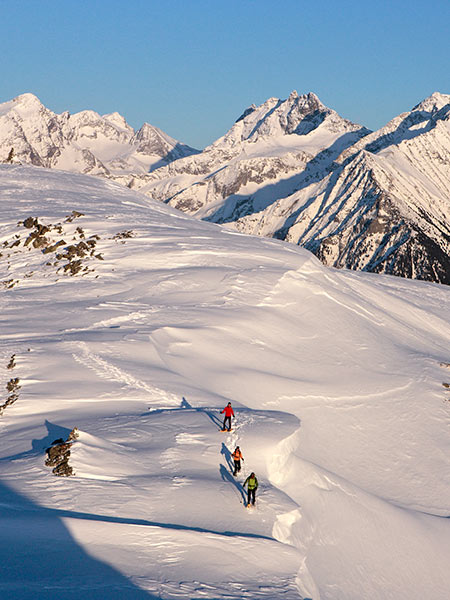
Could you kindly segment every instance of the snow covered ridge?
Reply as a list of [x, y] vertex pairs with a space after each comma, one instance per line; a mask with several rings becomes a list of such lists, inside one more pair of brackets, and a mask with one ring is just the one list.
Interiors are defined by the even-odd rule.
[[[221, 599], [290, 600], [447, 600], [450, 587], [450, 474], [448, 432], [450, 421], [449, 291], [446, 286], [326, 267], [307, 250], [271, 239], [248, 236], [191, 217], [108, 180], [30, 166], [0, 165], [0, 282], [13, 280], [15, 285], [0, 285], [0, 407], [0, 562], [0, 597], [13, 600], [150, 600]], [[54, 454], [45, 450], [69, 439], [74, 426], [80, 435], [70, 445], [69, 477], [56, 477], [45, 463]], [[245, 509], [242, 483], [253, 470], [259, 479], [255, 509]], [[220, 410], [230, 401], [236, 415], [231, 433], [220, 432]], [[242, 472], [234, 479], [230, 455], [239, 444], [244, 457]], [[82, 259], [81, 269], [64, 266]]]
[[322, 104], [314, 94], [298, 96], [294, 91], [286, 102], [273, 98], [258, 107], [251, 106], [225, 136], [196, 156], [180, 160], [142, 179], [129, 182], [149, 195], [205, 220], [227, 224], [238, 231], [281, 239], [306, 247], [313, 252], [327, 265], [427, 280], [450, 284], [450, 96], [435, 93], [410, 111], [401, 115], [379, 130], [371, 133], [366, 129], [343, 119]]
[[241, 232], [280, 239], [308, 248], [326, 265], [450, 284], [450, 95], [435, 93], [376, 132], [344, 119], [324, 105], [314, 93], [299, 95], [294, 90], [286, 100], [271, 98], [259, 106], [253, 105], [245, 110], [228, 132], [200, 153], [179, 144], [147, 123], [136, 134], [117, 113], [101, 117], [90, 110], [74, 115], [55, 115], [42, 106], [35, 96], [26, 94], [0, 106], [0, 147], [6, 160], [13, 146], [18, 160], [44, 166], [60, 168], [104, 176], [201, 219], [222, 224]]
[[118, 112], [101, 116], [94, 111], [86, 110], [72, 115], [67, 112], [58, 115], [47, 109], [34, 94], [26, 93], [0, 105], [0, 154], [4, 160], [13, 148], [15, 161], [46, 167], [105, 176], [117, 173], [143, 173], [181, 157], [196, 153], [196, 150], [172, 138], [156, 127], [146, 123], [136, 132]]

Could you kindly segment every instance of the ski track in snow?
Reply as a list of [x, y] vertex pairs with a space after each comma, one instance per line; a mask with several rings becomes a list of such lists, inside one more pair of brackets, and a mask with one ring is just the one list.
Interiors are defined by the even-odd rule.
[[[152, 403], [156, 405], [153, 410], [163, 409], [167, 414], [179, 412], [179, 398], [168, 392], [147, 384], [135, 378], [89, 350], [88, 345], [84, 342], [77, 342], [77, 346], [81, 349], [79, 353], [72, 353], [73, 358], [81, 364], [93, 370], [98, 377], [122, 383], [135, 389], [142, 389], [150, 394]], [[186, 432], [176, 433], [175, 440], [177, 445], [169, 448], [161, 454], [161, 465], [163, 469], [173, 470], [178, 469], [184, 457], [184, 452], [176, 446], [188, 445], [205, 445], [205, 435]], [[234, 425], [233, 431], [227, 434], [226, 441], [231, 452], [245, 437], [245, 431], [248, 426], [255, 423], [255, 419], [250, 408], [246, 413], [239, 416], [239, 422]], [[176, 475], [173, 479], [173, 485], [177, 487], [190, 484], [191, 480]], [[172, 399], [176, 409], [166, 408], [168, 399]], [[241, 473], [246, 477], [251, 473], [244, 465]], [[229, 471], [230, 465], [222, 460], [219, 464]], [[260, 485], [270, 486], [269, 481], [264, 481], [260, 477]]]
[[[297, 590], [297, 595], [301, 589], [301, 598], [313, 598], [316, 600], [320, 600], [320, 595], [317, 586], [306, 565], [306, 557], [308, 545], [312, 542], [312, 534], [308, 540], [305, 539], [301, 549], [297, 548], [301, 554], [299, 569], [295, 579]], [[293, 545], [291, 538], [291, 531], [292, 527], [301, 517], [300, 509], [297, 508], [284, 513], [280, 513], [276, 515], [272, 530], [272, 534], [273, 538], [282, 544]], [[233, 452], [236, 446], [245, 447], [246, 431], [247, 427], [255, 423], [255, 419], [252, 413], [254, 411], [250, 411], [239, 415], [239, 421], [233, 425], [233, 430], [227, 436], [227, 445], [230, 451]], [[268, 464], [268, 478], [264, 478], [256, 473], [259, 484], [256, 496], [256, 507], [247, 509], [251, 511], [258, 510], [258, 507], [265, 502], [259, 496], [263, 488], [277, 487], [271, 477], [271, 471], [272, 465]], [[244, 481], [254, 469], [245, 467], [245, 461], [243, 462], [241, 472]], [[276, 592], [274, 587], [275, 598], [284, 597]], [[222, 464], [226, 469], [231, 466], [223, 463]], [[283, 444], [284, 440], [280, 440], [279, 445]], [[241, 503], [246, 504], [241, 498]], [[298, 431], [290, 435], [296, 435]], [[300, 598], [299, 594], [295, 597]], [[334, 482], [329, 480], [330, 484]]]
[[[203, 452], [204, 447], [213, 443], [217, 449], [216, 459], [221, 474], [229, 473], [229, 478], [222, 476], [226, 489], [234, 498], [234, 502], [240, 502], [243, 508], [242, 494], [236, 491], [241, 484], [234, 480], [224, 453], [219, 453], [219, 444], [225, 444], [230, 454], [238, 444], [246, 444], [246, 434], [248, 427], [257, 426], [265, 421], [264, 411], [260, 411], [257, 417], [248, 409], [244, 412], [238, 411], [239, 418], [234, 420], [233, 430], [224, 437], [211, 422], [207, 429], [203, 428], [204, 433], [195, 433], [188, 431], [193, 424], [197, 424], [202, 412], [196, 409], [170, 408], [161, 411], [150, 411], [144, 419], [150, 425], [154, 416], [163, 415], [168, 424], [174, 419], [172, 428], [175, 443], [160, 454], [160, 461], [163, 471], [172, 476], [172, 485], [174, 492], [196, 484], [195, 480], [190, 477], [175, 474], [186, 470], [186, 446], [190, 456], [193, 451]], [[239, 582], [231, 575], [230, 580], [225, 582], [185, 581], [169, 581], [164, 575], [164, 580], [154, 581], [147, 578], [136, 577], [131, 579], [150, 593], [156, 593], [167, 599], [200, 597], [212, 600], [219, 598], [249, 598], [299, 600], [298, 582], [294, 573], [293, 576], [277, 579], [272, 577], [270, 584], [262, 582], [258, 585], [251, 583], [251, 579]], [[149, 522], [146, 535], [148, 544], [152, 546], [152, 552], [160, 555], [157, 561], [164, 574], [168, 569], [181, 568], [188, 556], [184, 535], [177, 536], [177, 532], [189, 531], [190, 539], [190, 552], [194, 551], [198, 544], [202, 545], [205, 536], [217, 544], [222, 537], [224, 541], [230, 539], [230, 532], [210, 531], [196, 531], [196, 526], [171, 525], [167, 523], [159, 525]], [[245, 553], [252, 552], [253, 538], [257, 540], [260, 536], [256, 533], [237, 530], [233, 535], [233, 540], [245, 540]], [[243, 517], [247, 516], [251, 519], [265, 513], [268, 507], [265, 501], [257, 496], [257, 508], [246, 509]], [[262, 535], [261, 540], [268, 544], [276, 545], [268, 552], [277, 555], [276, 546], [288, 544], [281, 536], [266, 537]], [[180, 416], [184, 414], [195, 418], [187, 422], [185, 431], [178, 432]], [[268, 491], [272, 486], [266, 478], [259, 475], [260, 490]], [[247, 467], [245, 461], [238, 480], [243, 481], [253, 468]], [[224, 550], [226, 554], [234, 551], [227, 546]], [[137, 525], [146, 521], [135, 520]], [[276, 519], [283, 520], [283, 514]], [[82, 433], [81, 442], [86, 438]], [[305, 578], [307, 570], [303, 569]], [[302, 562], [299, 556], [298, 563]]]
[[86, 342], [77, 342], [80, 352], [76, 353], [72, 353], [73, 359], [95, 372], [98, 377], [123, 384], [132, 388], [143, 390], [149, 394], [150, 402], [164, 405], [179, 405], [179, 398], [174, 395], [135, 378], [118, 367], [113, 365], [98, 355], [90, 351]]

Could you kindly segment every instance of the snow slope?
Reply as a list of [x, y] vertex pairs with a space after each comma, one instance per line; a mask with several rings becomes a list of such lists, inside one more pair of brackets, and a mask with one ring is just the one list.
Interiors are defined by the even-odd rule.
[[[448, 353], [450, 298], [447, 286], [327, 268], [306, 250], [279, 241], [250, 237], [192, 218], [116, 184], [87, 176], [5, 164], [0, 167], [1, 338], [0, 367], [2, 389], [17, 377], [17, 400], [6, 407], [0, 419], [1, 597], [7, 600], [233, 598], [341, 600], [446, 600], [450, 587], [449, 403], [450, 357]], [[66, 438], [75, 425], [81, 431], [70, 452], [75, 477], [57, 478], [45, 464], [45, 449], [57, 438]], [[243, 478], [254, 470], [260, 482], [255, 510], [244, 508]], [[231, 400], [237, 415], [232, 433], [220, 433], [220, 410]], [[230, 453], [238, 443], [244, 453], [243, 473], [235, 480], [230, 472]]]

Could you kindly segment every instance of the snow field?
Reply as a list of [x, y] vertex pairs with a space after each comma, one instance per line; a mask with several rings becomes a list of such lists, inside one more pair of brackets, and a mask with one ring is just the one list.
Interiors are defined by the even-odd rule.
[[[88, 262], [94, 271], [73, 278], [48, 267], [41, 251], [20, 246], [1, 248], [2, 281], [13, 276], [19, 283], [1, 292], [1, 383], [20, 377], [19, 398], [0, 419], [1, 528], [0, 558], [8, 567], [0, 578], [2, 599], [127, 598], [311, 598], [315, 600], [446, 600], [450, 582], [448, 573], [449, 543], [448, 394], [441, 385], [448, 373], [439, 363], [448, 363], [449, 299], [447, 287], [365, 274], [328, 270], [306, 251], [276, 241], [251, 238], [189, 218], [119, 186], [86, 177], [13, 166], [0, 168], [0, 244], [23, 232], [16, 222], [32, 216], [54, 224], [76, 209], [85, 215], [64, 226], [64, 237], [81, 226], [87, 236], [99, 235], [97, 249], [105, 259]], [[46, 447], [76, 426], [82, 434], [72, 447], [73, 478], [56, 478], [44, 464]], [[241, 484], [252, 469], [258, 476], [257, 509], [244, 509]], [[220, 432], [222, 409], [230, 399], [238, 416], [231, 434]], [[233, 479], [229, 455], [239, 443], [245, 459], [241, 476]], [[14, 370], [5, 369], [12, 354], [17, 354]], [[117, 233], [132, 230], [131, 238], [113, 239]]]
[[[261, 475], [261, 496], [258, 500], [257, 519], [244, 508], [241, 484], [248, 470], [244, 462], [244, 473], [235, 481], [230, 471], [230, 454], [241, 430], [251, 427], [254, 418], [250, 413], [239, 418], [240, 425], [231, 435], [220, 433], [217, 423], [219, 411], [215, 409], [178, 407], [129, 415], [119, 415], [86, 420], [86, 426], [97, 432], [95, 436], [81, 429], [80, 436], [72, 449], [71, 461], [77, 476], [67, 480], [58, 480], [42, 468], [42, 450], [31, 455], [34, 465], [26, 477], [33, 482], [26, 492], [27, 500], [7, 506], [8, 512], [32, 512], [31, 529], [23, 530], [24, 543], [34, 537], [43, 555], [54, 552], [56, 547], [71, 562], [79, 550], [73, 548], [73, 540], [88, 550], [90, 556], [120, 572], [125, 569], [126, 576], [137, 587], [166, 598], [193, 597], [214, 598], [218, 595], [226, 597], [299, 598], [294, 576], [299, 564], [298, 551], [275, 541], [270, 534], [277, 509], [284, 509], [289, 501], [269, 486]], [[18, 598], [38, 593], [39, 585], [48, 586], [45, 598], [56, 598], [63, 588], [67, 596], [78, 591], [72, 575], [67, 579], [59, 576], [58, 591], [50, 589], [55, 584], [33, 574], [35, 578], [30, 581], [22, 574], [23, 587]], [[63, 429], [52, 421], [61, 421], [62, 415], [57, 412], [46, 421], [48, 436], [43, 440], [35, 440], [34, 448], [46, 444]], [[14, 458], [5, 479], [11, 485], [25, 475]], [[89, 587], [104, 586], [102, 571], [97, 581], [94, 570]], [[16, 526], [9, 535], [20, 541], [23, 528]], [[63, 523], [66, 536], [56, 531], [53, 522], [58, 519]], [[119, 593], [123, 585], [116, 582], [107, 592]], [[279, 425], [284, 415], [277, 414], [267, 419]], [[64, 539], [69, 533], [72, 543]], [[289, 423], [282, 428], [293, 429]], [[12, 589], [10, 582], [5, 592]], [[5, 540], [9, 537], [6, 527]]]

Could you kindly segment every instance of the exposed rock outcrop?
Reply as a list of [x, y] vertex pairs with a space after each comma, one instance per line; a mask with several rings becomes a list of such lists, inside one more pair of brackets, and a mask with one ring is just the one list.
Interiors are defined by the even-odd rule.
[[70, 433], [66, 441], [61, 438], [54, 441], [50, 447], [46, 449], [47, 458], [45, 462], [45, 466], [53, 467], [52, 472], [58, 476], [70, 476], [74, 474], [73, 469], [69, 464], [70, 450], [73, 443], [79, 436], [78, 429], [74, 428]]

